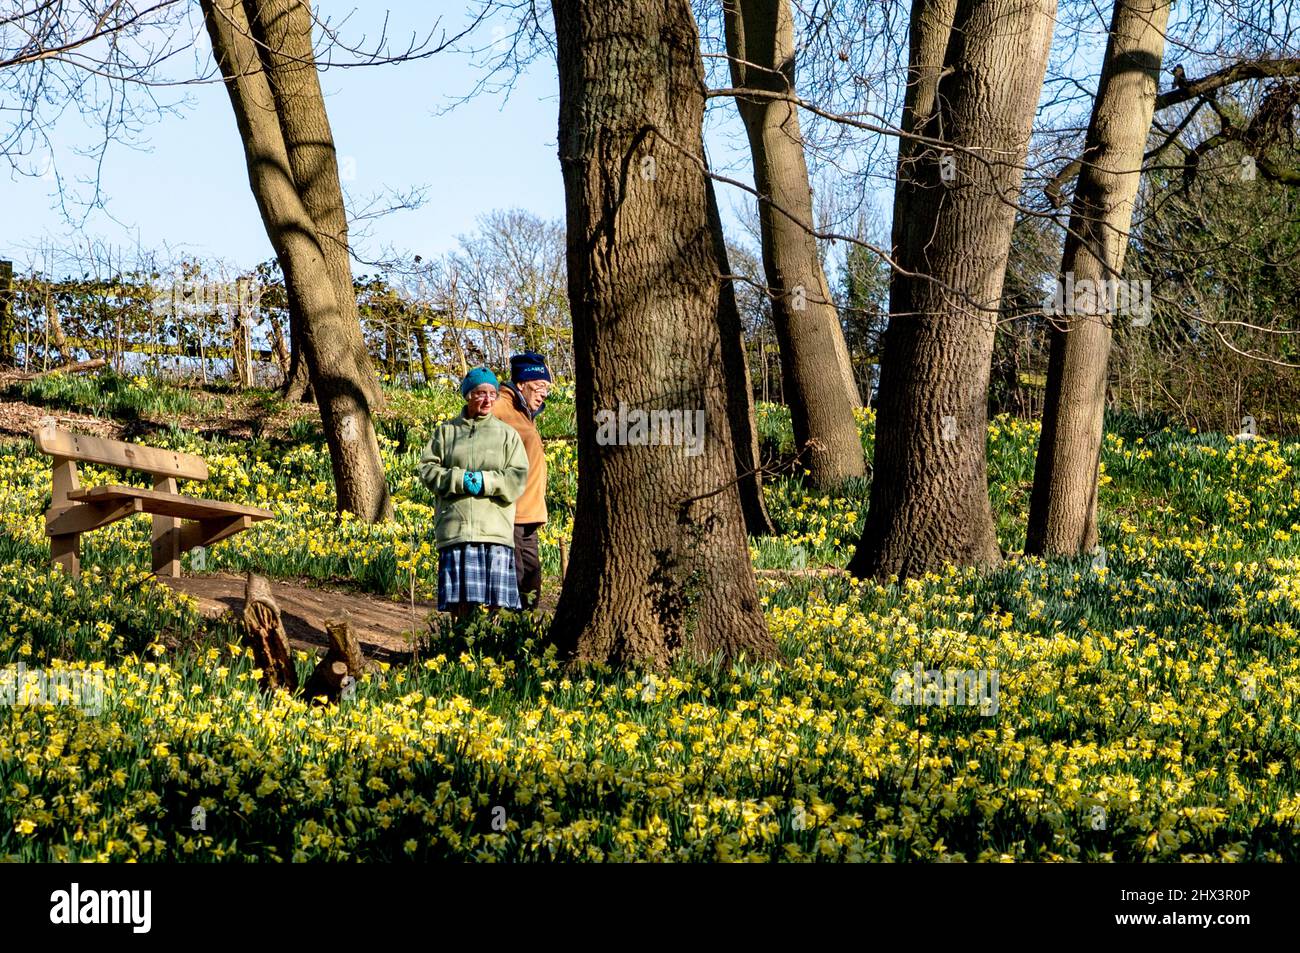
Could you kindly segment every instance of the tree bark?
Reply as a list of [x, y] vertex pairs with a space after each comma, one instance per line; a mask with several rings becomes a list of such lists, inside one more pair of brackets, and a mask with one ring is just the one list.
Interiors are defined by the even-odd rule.
[[433, 384], [434, 370], [429, 351], [427, 329], [423, 321], [423, 314], [418, 319], [414, 331], [417, 345], [423, 383], [427, 388]]
[[[70, 360], [69, 352], [56, 297], [54, 293], [48, 293], [46, 299], [47, 325], [49, 329], [49, 336], [53, 349], [58, 351], [61, 362], [65, 363]], [[45, 360], [49, 360], [48, 347]]]
[[[766, 507], [762, 486], [762, 462], [756, 423], [752, 384], [741, 319], [732, 280], [724, 277], [721, 281], [718, 309], [718, 319], [724, 375], [728, 396], [729, 421], [734, 449], [737, 485], [747, 534], [753, 536], [773, 535], [776, 531]], [[723, 229], [712, 179], [706, 178], [709, 220], [720, 275], [729, 276], [731, 272]]]
[[936, 136], [939, 114], [935, 103], [958, 0], [915, 0], [911, 12], [908, 78], [900, 127], [903, 133], [899, 140], [896, 183], [891, 236], [892, 251], [896, 261], [904, 242], [908, 204], [914, 192], [913, 180], [920, 178], [919, 158], [923, 152], [923, 145], [913, 136]]
[[920, 0], [913, 6], [911, 61], [918, 86], [908, 127], [945, 140], [951, 147], [917, 143], [900, 162], [895, 235], [899, 265], [914, 277], [897, 270], [891, 278], [891, 320], [883, 340], [873, 480], [864, 531], [848, 569], [858, 577], [914, 576], [949, 563], [990, 566], [1001, 560], [986, 481], [987, 395], [998, 308], [1030, 128], [1043, 78], [1055, 11], [1055, 0], [957, 0], [946, 40], [942, 74], [930, 98], [925, 83], [944, 19], [938, 5]]
[[[342, 207], [331, 135], [311, 54], [309, 8], [299, 0], [249, 7], [253, 0], [203, 0], [202, 5], [217, 62], [222, 71], [243, 141], [252, 190], [284, 274], [291, 312], [300, 315], [302, 352], [322, 416], [323, 427], [329, 447], [339, 509], [371, 522], [391, 518], [392, 508], [371, 414], [379, 386], [364, 346], [349, 278], [346, 293], [328, 262], [341, 254], [346, 267], [346, 225], [339, 231], [331, 209]], [[264, 34], [279, 41], [273, 59], [282, 55], [304, 67], [276, 73], [277, 66], [259, 59], [259, 45], [250, 26], [250, 14], [263, 16]], [[326, 224], [322, 235], [308, 205], [309, 196]], [[333, 189], [338, 201], [323, 195]]]
[[15, 365], [15, 346], [16, 336], [13, 315], [14, 286], [12, 261], [0, 261], [0, 366], [11, 367]]
[[1170, 7], [1169, 0], [1116, 0], [1108, 43], [1072, 203], [1070, 225], [1065, 242], [1060, 275], [1074, 287], [1087, 280], [1095, 293], [1076, 296], [1066, 312], [1053, 318], [1044, 409], [1028, 522], [1026, 552], [1038, 555], [1077, 555], [1097, 546], [1097, 491], [1113, 314], [1095, 292], [1100, 283], [1119, 279], [1123, 268], [1143, 160], [1154, 111]]
[[323, 696], [328, 703], [337, 703], [345, 689], [344, 680], [349, 675], [358, 681], [364, 673], [366, 665], [357, 637], [351, 626], [349, 618], [346, 613], [341, 617], [326, 619], [325, 626], [330, 645], [327, 652], [317, 663], [303, 690], [303, 696], [309, 700]]
[[270, 584], [266, 578], [249, 572], [246, 578], [245, 603], [243, 612], [244, 640], [253, 650], [256, 665], [262, 672], [262, 686], [268, 690], [282, 688], [292, 693], [297, 689], [297, 674], [292, 658], [292, 652], [282, 622], [280, 609], [274, 598]]
[[[709, 215], [702, 138], [704, 82], [698, 35], [688, 0], [635, 0], [621, 5], [554, 0], [560, 86], [559, 148], [566, 194], [568, 279], [574, 331], [579, 479], [573, 546], [583, 556], [569, 565], [551, 632], [562, 653], [577, 663], [668, 665], [675, 657], [772, 659], [777, 649], [764, 621], [750, 564], [739, 498], [718, 324], [719, 282]], [[705, 436], [695, 449], [636, 441], [633, 429], [610, 446], [608, 428], [598, 439], [596, 413], [617, 410], [702, 412]]]
[[[770, 98], [738, 96], [736, 101], [750, 144], [759, 205], [762, 255], [795, 439], [805, 458], [811, 481], [820, 488], [831, 488], [847, 478], [865, 476], [865, 459], [853, 411], [861, 404], [844, 336], [819, 256], [813, 229], [812, 197], [797, 109], [792, 103]], [[795, 89], [795, 55], [793, 21], [788, 0], [724, 0], [725, 30], [734, 86], [793, 96]]]
[[304, 357], [301, 342], [303, 335], [301, 319], [290, 313], [289, 355], [288, 368], [282, 393], [287, 402], [308, 403], [313, 401], [315, 396], [312, 388], [307, 363]]
[[280, 390], [281, 395], [287, 402], [314, 403], [314, 396], [311, 387], [306, 363], [302, 356], [300, 320], [291, 312], [289, 317], [290, 331], [287, 340], [281, 321], [270, 315], [272, 348], [275, 360], [284, 377]]
[[292, 173], [308, 212], [316, 226], [342, 321], [356, 332], [345, 337], [340, 346], [355, 369], [356, 382], [364, 388], [372, 409], [382, 409], [385, 400], [362, 334], [350, 258], [348, 227], [334, 142], [314, 60], [311, 11], [308, 0], [247, 0], [254, 37], [265, 46], [260, 49], [272, 95], [275, 101]]

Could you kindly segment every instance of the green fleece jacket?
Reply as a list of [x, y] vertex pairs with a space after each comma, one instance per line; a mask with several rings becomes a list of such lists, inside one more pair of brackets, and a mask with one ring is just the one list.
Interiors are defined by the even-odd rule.
[[[438, 498], [435, 533], [437, 549], [468, 542], [500, 544], [513, 547], [515, 502], [525, 489], [528, 467], [528, 458], [522, 441], [514, 428], [490, 414], [474, 420], [467, 419], [463, 413], [439, 425], [422, 454], [417, 469], [418, 477]], [[466, 471], [483, 471], [483, 493], [479, 496], [469, 495], [464, 488], [463, 479]]]

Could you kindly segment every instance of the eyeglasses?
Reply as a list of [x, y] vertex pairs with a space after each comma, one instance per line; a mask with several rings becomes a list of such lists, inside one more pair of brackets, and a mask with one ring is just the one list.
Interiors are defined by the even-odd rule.
[[480, 391], [475, 391], [467, 395], [469, 400], [492, 401], [497, 400], [500, 394], [496, 391], [482, 392]]

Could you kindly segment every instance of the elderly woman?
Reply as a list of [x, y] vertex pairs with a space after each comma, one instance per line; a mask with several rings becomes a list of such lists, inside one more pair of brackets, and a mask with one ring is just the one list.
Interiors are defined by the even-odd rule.
[[489, 369], [479, 368], [468, 373], [460, 387], [467, 404], [460, 414], [439, 425], [422, 454], [417, 470], [420, 479], [437, 496], [436, 545], [439, 552], [438, 608], [460, 619], [476, 604], [497, 608], [520, 608], [514, 548], [515, 501], [525, 490], [528, 468], [527, 452], [516, 430], [493, 415], [491, 409], [498, 396], [498, 379]]

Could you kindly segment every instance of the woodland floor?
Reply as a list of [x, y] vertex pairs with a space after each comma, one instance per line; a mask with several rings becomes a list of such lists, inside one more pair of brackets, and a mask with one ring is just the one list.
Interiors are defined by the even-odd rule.
[[68, 411], [55, 411], [19, 401], [0, 401], [0, 437], [12, 436], [30, 438], [39, 425], [41, 418], [54, 415], [60, 427], [115, 439], [124, 429], [116, 422]]
[[[190, 388], [197, 393], [203, 393], [209, 404], [203, 412], [168, 415], [166, 420], [143, 417], [122, 420], [111, 417], [99, 417], [63, 409], [56, 409], [11, 399], [0, 399], [0, 436], [30, 437], [42, 417], [55, 416], [60, 427], [115, 439], [141, 438], [172, 423], [205, 438], [246, 439], [260, 434], [273, 438], [284, 438], [295, 421], [319, 421], [319, 411], [314, 403], [289, 404], [270, 400], [265, 393], [233, 391], [217, 394]], [[28, 377], [24, 373], [13, 371], [0, 371], [0, 395]]]
[[[436, 610], [436, 604], [424, 602], [399, 602], [368, 594], [346, 592], [307, 586], [295, 582], [271, 579], [272, 592], [281, 610], [284, 627], [292, 648], [318, 653], [328, 647], [324, 621], [346, 613], [366, 655], [381, 661], [399, 661], [411, 655], [411, 631], [427, 632], [427, 616]], [[240, 617], [243, 611], [245, 579], [225, 572], [160, 580], [170, 587], [196, 598], [205, 617], [218, 618], [229, 611]]]

